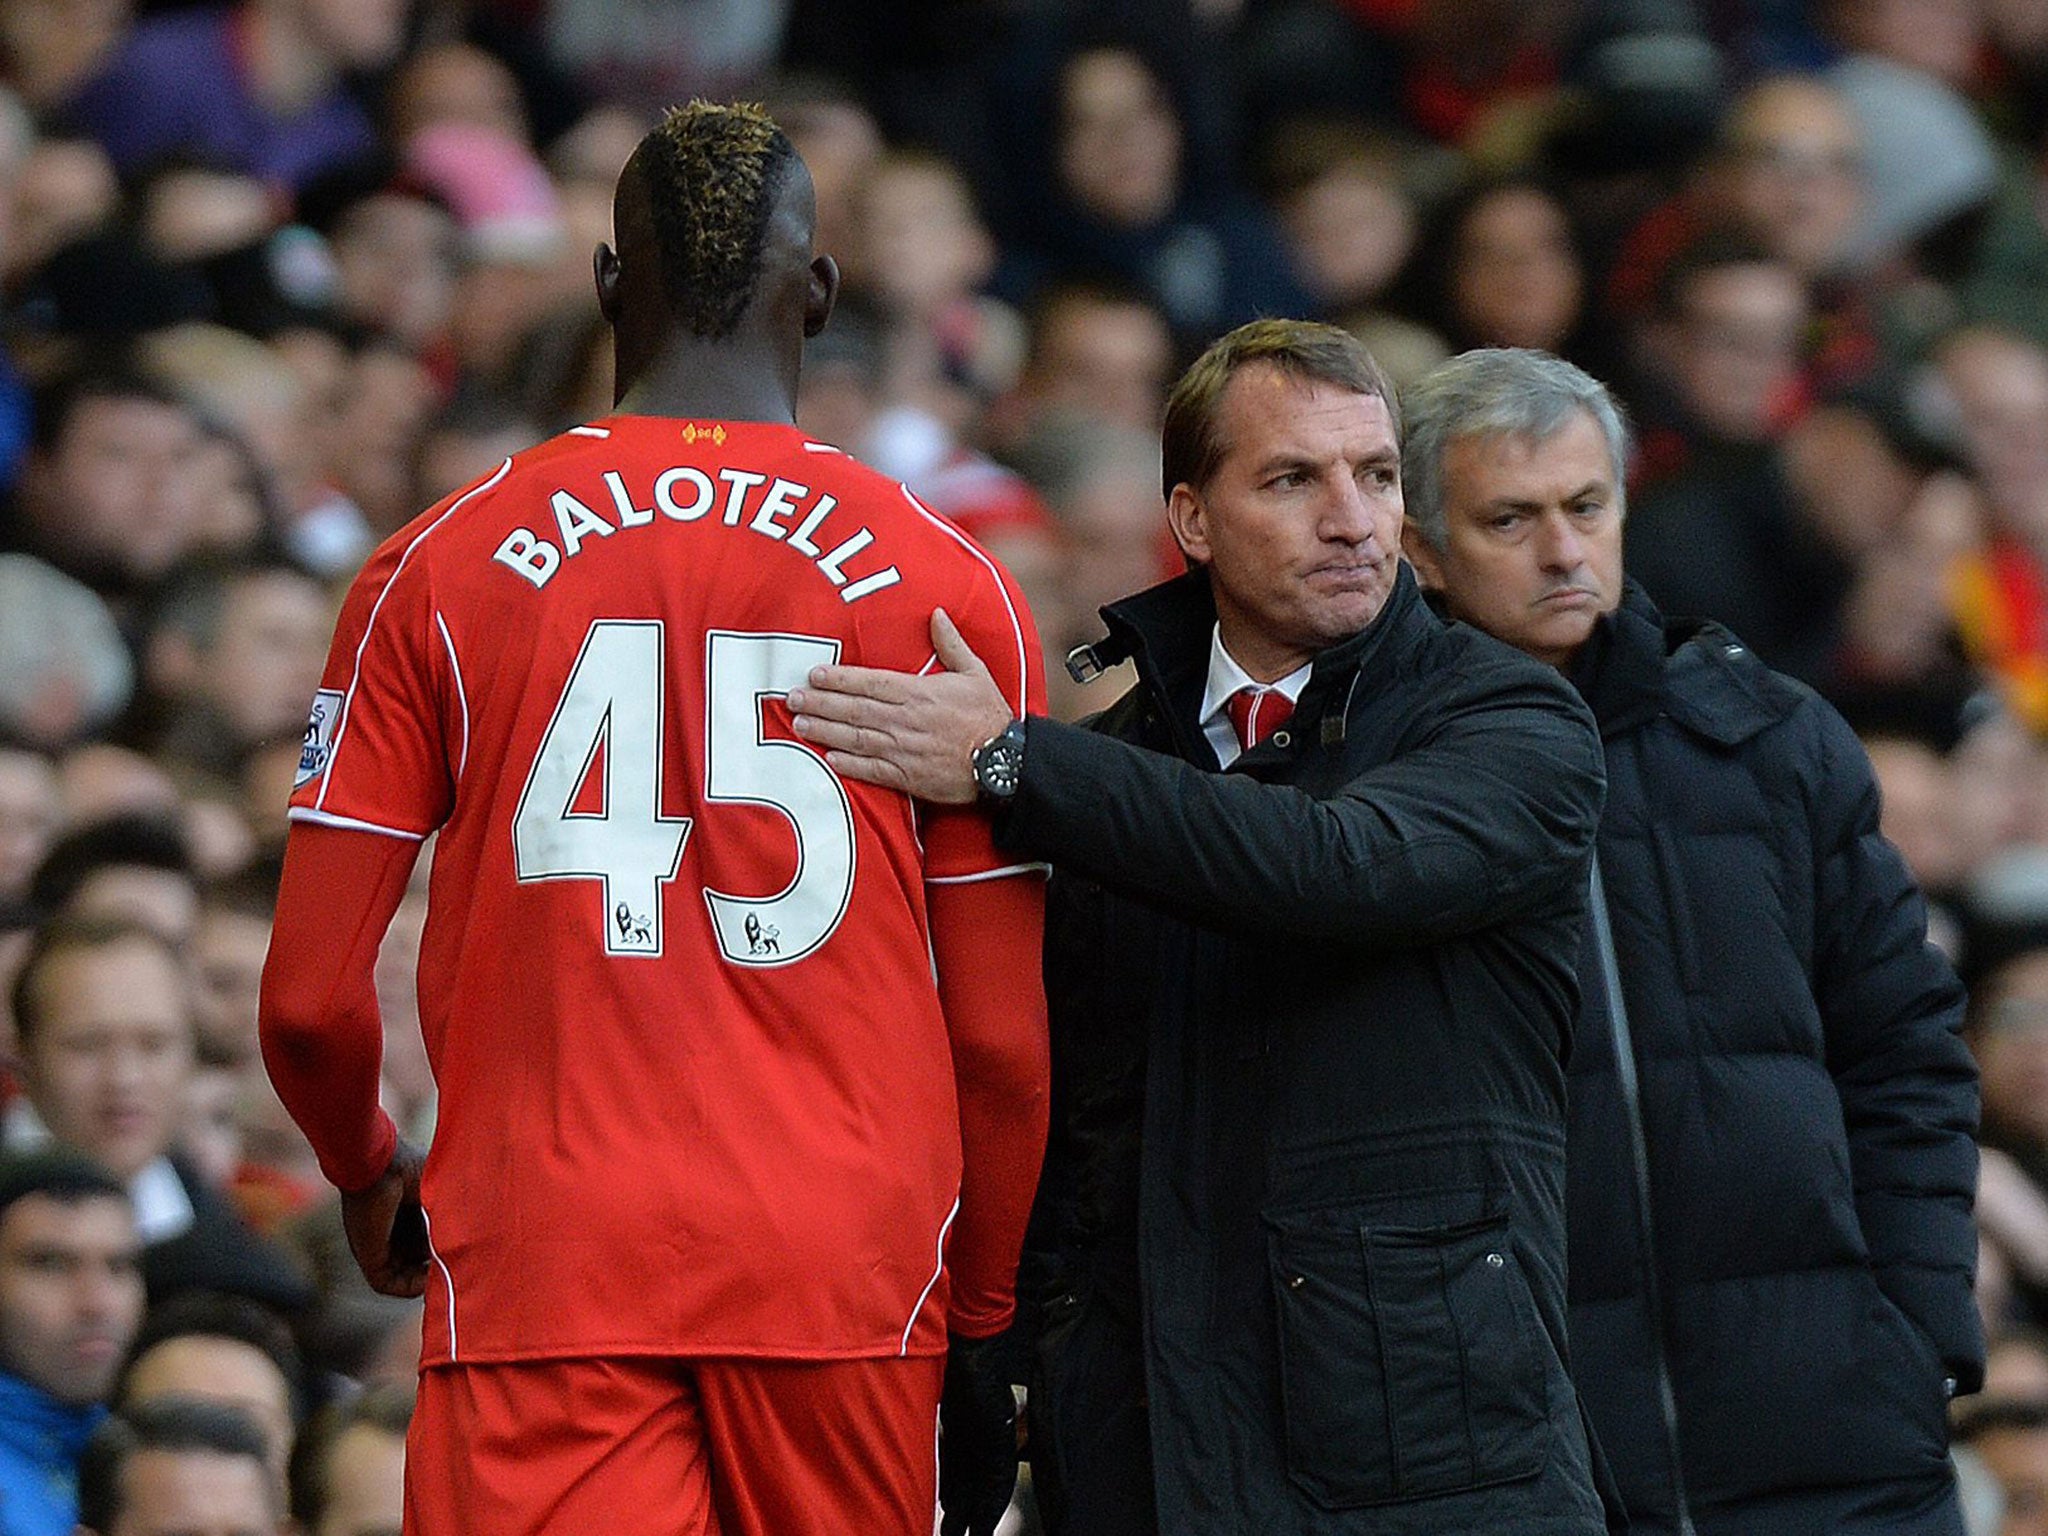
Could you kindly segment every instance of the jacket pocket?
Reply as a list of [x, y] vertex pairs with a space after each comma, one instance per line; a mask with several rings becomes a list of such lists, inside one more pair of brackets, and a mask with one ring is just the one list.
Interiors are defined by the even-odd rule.
[[1283, 1405], [1289, 1475], [1300, 1489], [1326, 1508], [1345, 1508], [1420, 1498], [1528, 1478], [1542, 1471], [1549, 1440], [1543, 1355], [1535, 1348], [1533, 1302], [1512, 1248], [1505, 1214], [1449, 1227], [1379, 1227], [1331, 1225], [1328, 1214], [1273, 1220], [1268, 1254], [1277, 1296]]

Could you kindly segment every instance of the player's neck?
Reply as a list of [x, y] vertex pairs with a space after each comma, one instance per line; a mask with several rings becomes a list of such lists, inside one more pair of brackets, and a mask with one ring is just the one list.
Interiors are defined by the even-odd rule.
[[678, 341], [646, 364], [618, 394], [617, 405], [622, 413], [788, 423], [794, 422], [794, 379], [784, 379], [782, 361], [771, 349], [746, 337], [717, 342]]

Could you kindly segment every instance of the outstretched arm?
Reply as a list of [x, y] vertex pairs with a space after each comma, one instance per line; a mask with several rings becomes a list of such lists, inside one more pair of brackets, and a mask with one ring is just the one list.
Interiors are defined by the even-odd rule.
[[[1591, 716], [1560, 676], [1515, 659], [1465, 673], [1458, 697], [1439, 701], [1431, 728], [1405, 751], [1325, 797], [1239, 775], [1222, 775], [1079, 728], [1036, 717], [1029, 722], [1021, 788], [998, 826], [1004, 844], [1203, 924], [1379, 944], [1430, 943], [1500, 921], [1580, 878], [1605, 791], [1602, 758]], [[944, 613], [931, 624], [944, 673], [918, 676], [847, 667], [820, 668], [790, 699], [799, 734], [825, 747], [835, 770], [932, 800], [961, 802], [973, 797], [972, 750], [1006, 727], [1013, 714]]]

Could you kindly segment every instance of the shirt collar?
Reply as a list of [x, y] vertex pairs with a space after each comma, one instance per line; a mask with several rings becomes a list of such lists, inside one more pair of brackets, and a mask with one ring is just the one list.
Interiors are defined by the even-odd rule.
[[1260, 684], [1247, 673], [1230, 654], [1222, 641], [1219, 623], [1212, 628], [1209, 664], [1199, 721], [1205, 727], [1224, 713], [1228, 700], [1243, 687], [1270, 688], [1283, 694], [1292, 704], [1297, 702], [1311, 675], [1313, 662], [1307, 663], [1272, 684]]

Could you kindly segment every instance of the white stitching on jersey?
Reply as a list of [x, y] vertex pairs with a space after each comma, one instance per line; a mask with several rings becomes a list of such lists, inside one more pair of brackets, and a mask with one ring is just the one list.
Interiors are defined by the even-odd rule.
[[444, 618], [437, 607], [434, 617], [448, 655], [456, 687], [463, 720], [463, 735], [457, 775], [458, 781], [465, 773], [470, 734], [470, 720], [464, 684], [454, 644]]
[[508, 456], [493, 475], [456, 499], [447, 509], [408, 544], [374, 603], [357, 648], [352, 671], [314, 808], [321, 809], [333, 781], [332, 773], [346, 732], [355, 691], [360, 679], [363, 655], [385, 598], [419, 545], [469, 500], [496, 485], [510, 470], [513, 460]]
[[1023, 874], [1034, 873], [1049, 875], [1051, 871], [1050, 863], [1030, 862], [1017, 864], [955, 876], [925, 876], [925, 885], [960, 885], [976, 883]]
[[1028, 647], [1022, 632], [1021, 622], [1000, 571], [988, 555], [963, 534], [928, 509], [905, 487], [899, 487], [909, 504], [936, 527], [959, 543], [987, 568], [995, 582], [1010, 617], [1017, 646], [1019, 690], [1016, 712], [1020, 718], [1028, 713]]
[[427, 834], [384, 826], [380, 824], [305, 807], [288, 807], [287, 816], [289, 821], [300, 821], [349, 830], [361, 831], [408, 841], [422, 842]]
[[455, 1284], [450, 1269], [434, 1245], [431, 1232], [431, 1218], [422, 1202], [421, 1211], [430, 1256], [442, 1272], [448, 1293], [447, 1318], [449, 1337], [449, 1360], [450, 1364], [459, 1362], [457, 1344]]
[[904, 1330], [899, 1348], [899, 1357], [906, 1356], [910, 1337], [924, 1302], [944, 1272], [944, 1245], [951, 1226], [960, 1209], [960, 1201], [957, 1196], [939, 1232], [937, 1244], [937, 1267], [914, 1304]]

